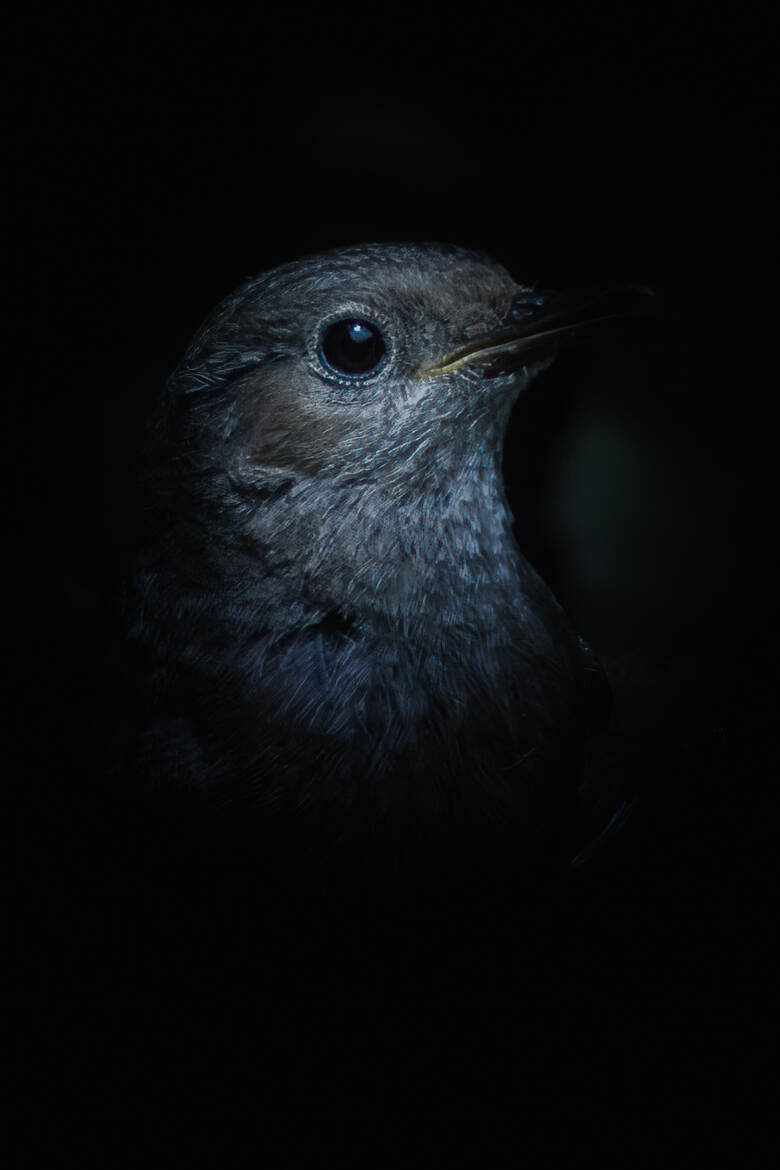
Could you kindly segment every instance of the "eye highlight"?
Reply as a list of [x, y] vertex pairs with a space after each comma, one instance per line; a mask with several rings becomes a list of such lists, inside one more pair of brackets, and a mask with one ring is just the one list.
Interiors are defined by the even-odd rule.
[[371, 373], [380, 365], [387, 351], [387, 345], [378, 327], [366, 319], [355, 316], [333, 321], [324, 328], [319, 345], [320, 355], [326, 366], [335, 373], [359, 376]]

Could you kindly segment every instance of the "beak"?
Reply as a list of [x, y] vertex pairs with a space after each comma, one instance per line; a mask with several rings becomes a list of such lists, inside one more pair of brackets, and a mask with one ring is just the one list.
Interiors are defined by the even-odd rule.
[[592, 289], [545, 293], [523, 290], [514, 298], [505, 324], [499, 329], [455, 349], [440, 359], [423, 367], [418, 376], [433, 376], [465, 367], [476, 369], [486, 378], [510, 373], [541, 358], [554, 356], [560, 348], [584, 340], [597, 326], [617, 318], [657, 316], [659, 312], [658, 299], [651, 288], [639, 285], [609, 285]]

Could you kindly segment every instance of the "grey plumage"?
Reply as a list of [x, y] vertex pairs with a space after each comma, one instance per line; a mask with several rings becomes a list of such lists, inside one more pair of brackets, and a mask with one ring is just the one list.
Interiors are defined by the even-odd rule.
[[[539, 313], [539, 300], [490, 258], [455, 246], [362, 245], [297, 261], [249, 281], [221, 305], [199, 331], [167, 387], [153, 424], [146, 482], [148, 537], [126, 601], [144, 689], [133, 765], [148, 785], [200, 791], [216, 802], [241, 802], [334, 828], [340, 834], [410, 825], [482, 822], [535, 826], [569, 816], [583, 740], [605, 717], [609, 691], [594, 656], [570, 630], [559, 604], [516, 546], [501, 477], [502, 441], [513, 402], [551, 356], [505, 337]], [[386, 350], [368, 373], [341, 373], [322, 357], [323, 332], [332, 321], [369, 321]]]

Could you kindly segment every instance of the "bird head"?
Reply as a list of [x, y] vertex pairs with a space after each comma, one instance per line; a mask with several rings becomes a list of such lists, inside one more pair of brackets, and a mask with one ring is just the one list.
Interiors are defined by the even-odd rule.
[[[285, 533], [285, 547], [334, 549], [348, 537], [362, 560], [388, 561], [388, 531], [401, 562], [408, 566], [420, 541], [419, 532], [451, 523], [439, 546], [470, 542], [460, 535], [479, 527], [480, 556], [495, 558], [512, 525], [501, 487], [501, 451], [507, 420], [518, 394], [551, 360], [559, 347], [597, 321], [629, 309], [642, 297], [634, 292], [549, 295], [517, 282], [503, 267], [484, 254], [449, 245], [374, 244], [351, 247], [298, 260], [248, 281], [223, 303], [202, 326], [169, 383], [156, 426], [154, 497], [172, 523], [208, 521], [210, 540], [239, 516], [244, 540], [248, 525], [267, 562], [277, 532]], [[404, 542], [397, 534], [404, 525], [418, 532]], [[341, 575], [355, 573], [355, 557]]]

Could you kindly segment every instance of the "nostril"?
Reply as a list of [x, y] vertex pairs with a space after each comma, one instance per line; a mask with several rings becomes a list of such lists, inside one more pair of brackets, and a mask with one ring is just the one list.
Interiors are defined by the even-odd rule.
[[542, 307], [547, 299], [547, 295], [533, 289], [522, 290], [513, 300], [508, 315], [508, 323], [524, 320], [532, 313]]

